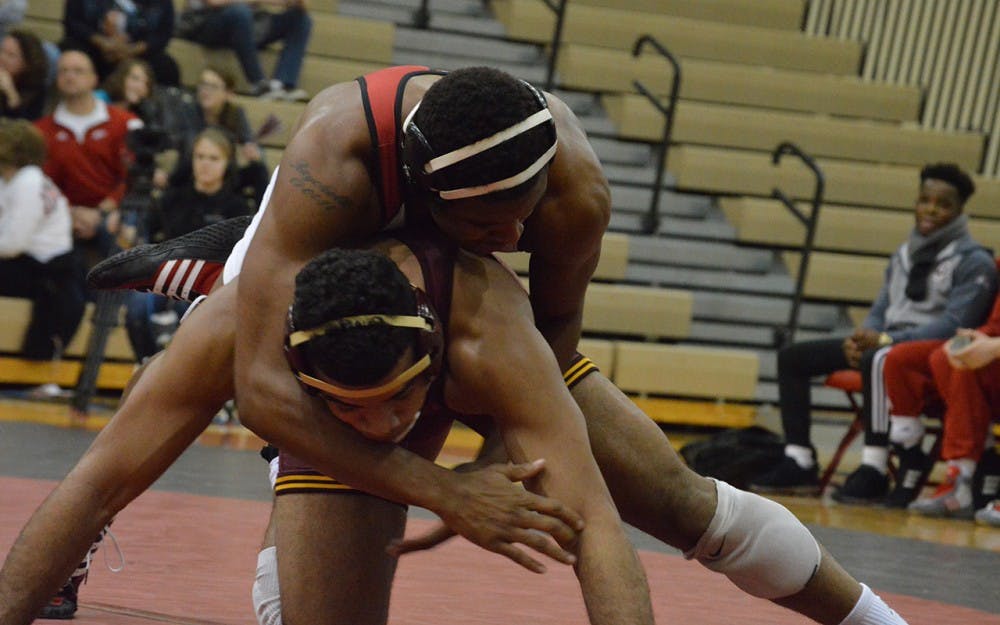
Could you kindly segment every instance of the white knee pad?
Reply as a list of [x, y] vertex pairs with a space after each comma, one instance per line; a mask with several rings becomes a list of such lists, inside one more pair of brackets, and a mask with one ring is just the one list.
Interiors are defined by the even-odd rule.
[[262, 550], [259, 554], [255, 579], [252, 589], [252, 598], [255, 612], [259, 625], [282, 625], [281, 607], [276, 556], [276, 548], [272, 546]]
[[707, 568], [724, 574], [738, 587], [751, 595], [767, 599], [776, 599], [792, 595], [802, 590], [815, 573], [820, 563], [820, 549], [816, 540], [802, 523], [783, 506], [759, 496], [739, 490], [724, 482], [716, 480], [718, 499], [717, 510], [707, 529], [693, 549], [684, 553], [686, 559], [696, 559]]

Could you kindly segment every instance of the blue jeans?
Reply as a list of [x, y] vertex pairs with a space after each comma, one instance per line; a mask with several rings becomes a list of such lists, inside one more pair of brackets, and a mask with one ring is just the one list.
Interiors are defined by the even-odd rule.
[[197, 42], [211, 48], [230, 48], [235, 52], [248, 82], [255, 85], [265, 78], [257, 49], [283, 39], [284, 43], [273, 77], [287, 87], [293, 87], [297, 84], [312, 26], [312, 19], [303, 8], [293, 8], [279, 14], [273, 14], [266, 21], [266, 26], [259, 35], [255, 34], [254, 10], [244, 2], [227, 6], [214, 11], [192, 37]]
[[153, 314], [170, 310], [174, 310], [178, 318], [182, 316], [190, 303], [172, 300], [152, 293], [131, 292], [126, 301], [126, 330], [131, 344], [136, 357], [136, 361], [140, 363], [162, 349], [162, 345], [157, 340], [161, 333], [175, 331], [175, 326], [169, 328], [156, 325], [151, 318]]

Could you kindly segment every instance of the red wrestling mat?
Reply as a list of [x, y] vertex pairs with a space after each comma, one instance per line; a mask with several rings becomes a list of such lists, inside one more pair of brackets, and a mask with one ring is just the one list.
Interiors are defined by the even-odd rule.
[[[78, 625], [199, 624], [254, 624], [250, 595], [257, 551], [269, 509], [266, 503], [149, 491], [120, 514], [113, 527], [125, 555], [126, 569], [117, 575], [106, 570], [105, 557], [117, 564], [116, 553], [105, 545], [97, 555], [89, 581], [81, 590], [81, 607], [74, 622]], [[453, 540], [434, 551], [405, 557], [399, 567], [390, 620], [393, 625], [508, 625], [515, 623], [558, 625], [587, 622], [576, 580], [571, 570], [551, 563], [546, 575], [534, 575], [463, 540]], [[800, 616], [743, 594], [724, 578], [673, 555], [645, 552], [641, 554], [649, 576], [657, 618], [660, 623], [727, 625], [801, 624], [809, 621]], [[0, 553], [6, 554], [22, 525], [55, 483], [0, 477]], [[883, 592], [883, 596], [914, 625], [1000, 625], [1000, 617], [975, 610]], [[411, 532], [427, 528], [428, 521], [411, 521]]]

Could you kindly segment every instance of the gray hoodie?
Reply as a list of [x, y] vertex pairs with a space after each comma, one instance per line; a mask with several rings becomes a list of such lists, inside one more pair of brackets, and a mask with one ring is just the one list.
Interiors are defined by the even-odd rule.
[[922, 302], [907, 298], [906, 289], [911, 263], [910, 241], [906, 242], [892, 255], [881, 290], [863, 324], [864, 327], [887, 332], [895, 342], [928, 339], [949, 339], [958, 328], [971, 328], [979, 326], [986, 318], [992, 308], [997, 291], [997, 265], [989, 251], [975, 242], [966, 230], [942, 249], [936, 256], [935, 264], [928, 277], [927, 296]]

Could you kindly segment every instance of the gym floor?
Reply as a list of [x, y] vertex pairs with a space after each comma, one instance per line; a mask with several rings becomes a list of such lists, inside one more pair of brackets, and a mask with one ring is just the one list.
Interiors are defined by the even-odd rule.
[[[269, 510], [267, 467], [257, 453], [259, 441], [238, 426], [213, 426], [152, 488], [118, 516], [113, 528], [126, 567], [117, 575], [108, 570], [119, 565], [119, 553], [106, 542], [97, 554], [88, 583], [82, 588], [77, 623], [134, 625], [142, 623], [211, 624], [254, 624], [250, 595], [257, 551]], [[966, 521], [924, 519], [902, 511], [844, 506], [823, 498], [780, 498], [850, 572], [880, 593], [911, 624], [965, 624], [1000, 625], [1000, 529], [982, 527]], [[426, 553], [407, 556], [400, 562], [389, 622], [401, 625], [478, 625], [526, 622], [547, 625], [585, 622], [584, 606], [572, 571], [554, 564], [540, 577], [459, 539]], [[63, 405], [0, 399], [0, 553], [5, 554], [33, 510], [83, 453], [108, 415], [98, 410], [85, 420], [73, 420]], [[683, 559], [678, 552], [635, 530], [631, 533], [647, 570], [659, 623], [753, 624], [807, 623], [805, 618], [744, 594], [722, 577]], [[459, 430], [450, 439], [441, 460], [445, 465], [462, 461], [475, 451], [475, 437]], [[814, 426], [819, 446], [836, 441], [843, 427], [836, 422]], [[430, 512], [413, 509], [409, 531], [418, 532], [434, 521]], [[857, 461], [855, 453], [842, 464], [841, 472], [849, 471]]]

